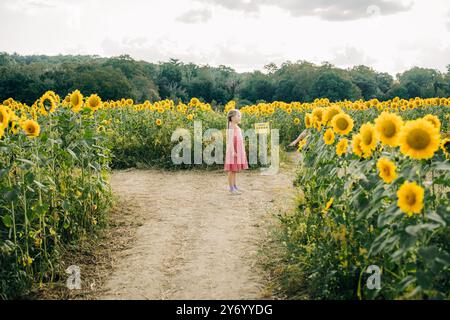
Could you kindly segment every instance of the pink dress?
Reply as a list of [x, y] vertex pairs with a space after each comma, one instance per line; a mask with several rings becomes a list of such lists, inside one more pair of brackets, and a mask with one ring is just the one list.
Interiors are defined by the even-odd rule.
[[[240, 127], [237, 127], [233, 129], [227, 129], [227, 144], [225, 160], [224, 169], [226, 171], [238, 172], [242, 170], [248, 169], [248, 165], [244, 143]], [[236, 153], [235, 157], [233, 157], [233, 151], [237, 152]], [[233, 143], [229, 142], [233, 141]]]

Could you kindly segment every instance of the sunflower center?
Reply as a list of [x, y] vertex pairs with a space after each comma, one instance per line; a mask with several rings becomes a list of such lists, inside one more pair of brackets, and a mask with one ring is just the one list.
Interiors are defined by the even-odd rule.
[[421, 150], [426, 148], [429, 144], [431, 140], [429, 135], [428, 132], [420, 128], [416, 128], [411, 131], [407, 138], [407, 142], [410, 147], [417, 150]]
[[28, 132], [32, 134], [35, 132], [35, 127], [33, 125], [29, 125], [27, 128], [27, 132]]
[[92, 99], [91, 101], [91, 105], [94, 109], [95, 108], [99, 105], [99, 103], [97, 99]]
[[443, 146], [446, 151], [449, 151], [450, 145], [450, 141], [447, 141]]
[[416, 200], [415, 194], [414, 193], [410, 193], [405, 196], [406, 203], [411, 206], [415, 204]]
[[394, 123], [390, 122], [386, 122], [383, 127], [383, 133], [386, 137], [390, 137], [389, 138], [394, 136], [396, 132], [396, 127]]
[[52, 108], [52, 101], [49, 100], [49, 99], [45, 99], [47, 100], [44, 100], [43, 104], [44, 108], [46, 111], [50, 111]]
[[78, 95], [76, 95], [72, 97], [72, 104], [76, 106], [79, 104], [79, 100], [80, 100]]
[[372, 143], [373, 137], [371, 132], [367, 132], [362, 135], [362, 140], [365, 145], [370, 145]]
[[343, 119], [344, 118], [339, 118], [336, 122], [337, 127], [341, 130], [346, 130], [349, 124], [348, 124], [347, 120]]
[[384, 174], [386, 175], [390, 175], [390, 171], [388, 167], [384, 167], [383, 170]]

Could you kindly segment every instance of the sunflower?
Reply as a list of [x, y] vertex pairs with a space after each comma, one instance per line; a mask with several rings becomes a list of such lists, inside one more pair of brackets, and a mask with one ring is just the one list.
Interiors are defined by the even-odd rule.
[[318, 107], [312, 111], [312, 117], [316, 117], [316, 121], [321, 124], [323, 124], [324, 116], [324, 108]]
[[0, 105], [0, 125], [2, 125], [4, 129], [5, 128], [8, 126], [9, 118], [10, 117], [9, 108], [5, 107], [7, 106]]
[[325, 115], [324, 120], [326, 124], [330, 124], [333, 118], [340, 113], [342, 113], [342, 109], [338, 106], [332, 106], [328, 108], [327, 108], [325, 112]]
[[300, 123], [300, 119], [298, 118], [294, 118], [293, 122], [294, 122], [295, 125], [298, 125]]
[[342, 156], [343, 154], [347, 153], [348, 144], [348, 140], [345, 138], [344, 138], [340, 140], [336, 147], [336, 153], [338, 156]]
[[18, 134], [20, 126], [18, 122], [17, 121], [13, 121], [11, 122], [10, 133], [14, 134]]
[[161, 119], [157, 119], [155, 122], [157, 126], [161, 126], [162, 124], [162, 120]]
[[326, 130], [323, 137], [325, 144], [329, 145], [334, 143], [335, 139], [335, 136], [333, 130], [330, 128]]
[[46, 115], [55, 111], [57, 106], [56, 101], [56, 96], [51, 92], [46, 92], [40, 99], [38, 104], [39, 104], [41, 114]]
[[439, 131], [440, 131], [441, 125], [441, 123], [438, 117], [434, 115], [428, 114], [422, 118], [428, 121]]
[[406, 181], [403, 184], [397, 192], [398, 201], [397, 203], [400, 209], [409, 216], [412, 216], [412, 213], [419, 214], [423, 208], [424, 193], [424, 189], [418, 185], [414, 182], [410, 182]]
[[353, 119], [348, 115], [344, 113], [341, 113], [334, 116], [331, 122], [332, 127], [335, 132], [341, 135], [346, 135], [352, 131], [354, 124]]
[[399, 138], [400, 151], [411, 158], [416, 159], [430, 159], [438, 149], [440, 144], [440, 137], [439, 130], [428, 121], [424, 119], [416, 119], [418, 120], [409, 121], [404, 125], [400, 133]]
[[193, 121], [194, 115], [192, 114], [188, 114], [187, 116], [187, 120], [191, 121], [192, 119]]
[[382, 178], [386, 183], [390, 184], [394, 180], [395, 180], [397, 176], [396, 171], [396, 167], [394, 163], [388, 159], [383, 157], [379, 159], [377, 163], [377, 167], [380, 173], [379, 174], [380, 178]]
[[363, 151], [361, 148], [361, 135], [359, 134], [354, 134], [352, 140], [352, 149], [354, 154], [360, 157], [364, 156], [363, 155]]
[[25, 131], [26, 135], [32, 138], [39, 136], [40, 131], [40, 127], [38, 123], [36, 121], [29, 119], [30, 120], [25, 120], [22, 124], [22, 129]]
[[300, 152], [302, 151], [307, 142], [307, 140], [306, 139], [302, 139], [298, 144], [298, 148], [297, 151]]
[[320, 119], [315, 116], [313, 116], [313, 121], [312, 119], [313, 125], [313, 126], [316, 130], [320, 132], [322, 128], [322, 124]]
[[70, 104], [72, 109], [72, 111], [77, 112], [80, 110], [83, 104], [83, 96], [80, 92], [79, 90], [76, 90], [70, 94], [69, 99]]
[[95, 111], [102, 107], [102, 101], [100, 97], [96, 94], [92, 94], [87, 100], [86, 105], [93, 111]]
[[0, 139], [3, 137], [4, 133], [4, 128], [2, 124], [0, 122]]
[[444, 153], [446, 157], [446, 158], [450, 158], [449, 153], [450, 155], [450, 138], [446, 138], [442, 140], [441, 144], [441, 148]]
[[360, 146], [362, 150], [366, 156], [371, 156], [372, 152], [376, 147], [377, 143], [377, 133], [374, 125], [370, 123], [365, 123], [367, 124], [362, 125], [360, 129], [360, 131], [361, 141]]
[[305, 124], [306, 128], [311, 128], [313, 124], [312, 122], [312, 118], [311, 114], [305, 114]]
[[382, 143], [394, 147], [398, 145], [398, 136], [401, 129], [403, 125], [403, 121], [401, 117], [393, 113], [383, 112], [375, 121], [375, 127], [377, 131], [378, 136]]

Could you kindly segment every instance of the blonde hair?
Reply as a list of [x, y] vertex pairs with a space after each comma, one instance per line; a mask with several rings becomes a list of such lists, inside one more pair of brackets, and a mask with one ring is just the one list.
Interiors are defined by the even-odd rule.
[[227, 129], [229, 128], [229, 124], [231, 121], [232, 117], [236, 116], [236, 115], [240, 114], [240, 111], [236, 109], [232, 109], [228, 111], [227, 116]]

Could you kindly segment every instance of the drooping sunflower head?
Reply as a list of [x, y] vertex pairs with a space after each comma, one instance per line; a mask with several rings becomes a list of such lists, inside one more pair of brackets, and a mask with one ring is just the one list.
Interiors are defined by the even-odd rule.
[[434, 153], [438, 150], [440, 143], [440, 137], [439, 130], [428, 121], [423, 119], [416, 119], [418, 120], [409, 121], [402, 127], [399, 138], [400, 151], [407, 156], [414, 159], [428, 159], [433, 157]]
[[401, 117], [393, 113], [383, 112], [375, 121], [375, 127], [377, 131], [378, 136], [382, 143], [394, 147], [398, 145], [398, 137], [401, 129], [403, 125], [403, 121]]
[[313, 116], [312, 119], [313, 126], [316, 130], [320, 132], [322, 128], [322, 123], [319, 118], [318, 118], [315, 116]]
[[446, 157], [446, 158], [450, 158], [450, 138], [446, 138], [442, 140], [441, 144], [441, 148], [444, 153]]
[[25, 132], [28, 137], [33, 138], [39, 136], [40, 131], [40, 127], [38, 123], [35, 121], [31, 119], [27, 120], [25, 120], [22, 124], [22, 128]]
[[83, 96], [80, 92], [79, 90], [75, 90], [75, 91], [71, 93], [69, 97], [70, 105], [72, 109], [74, 112], [78, 112], [81, 108], [83, 104]]
[[56, 109], [56, 98], [55, 94], [50, 91], [44, 94], [39, 100], [39, 105], [41, 114], [46, 115], [50, 114], [48, 113], [53, 113]]
[[321, 124], [323, 124], [324, 116], [324, 108], [320, 107], [315, 107], [312, 112], [312, 116], [313, 118], [315, 117], [317, 122]]
[[421, 210], [423, 209], [424, 189], [415, 182], [411, 182], [405, 181], [397, 192], [398, 199], [397, 203], [400, 209], [409, 216], [411, 216], [414, 214], [420, 214]]
[[438, 117], [434, 115], [428, 114], [422, 118], [428, 121], [439, 131], [440, 131], [441, 125], [441, 123]]
[[358, 134], [354, 134], [352, 140], [352, 149], [354, 154], [360, 157], [364, 156], [363, 155], [363, 151], [361, 148], [361, 136], [358, 132]]
[[378, 138], [376, 130], [374, 125], [370, 123], [367, 123], [362, 125], [360, 129], [361, 143], [360, 145], [362, 150], [365, 154], [371, 154], [373, 150], [375, 150], [377, 144]]
[[87, 100], [86, 104], [87, 106], [88, 107], [94, 111], [98, 110], [99, 109], [102, 107], [102, 101], [100, 97], [96, 94], [92, 94]]
[[325, 144], [329, 145], [333, 144], [335, 140], [335, 136], [333, 130], [330, 128], [328, 128], [324, 134], [323, 138], [325, 143]]
[[343, 113], [338, 113], [340, 114], [335, 115], [332, 120], [331, 123], [334, 131], [339, 134], [341, 135], [345, 135], [349, 134], [352, 130], [354, 125], [353, 119], [347, 114]]
[[4, 129], [5, 128], [8, 126], [9, 119], [10, 117], [9, 108], [5, 106], [1, 105], [0, 106], [0, 125], [2, 125]]
[[17, 121], [12, 121], [11, 124], [10, 129], [10, 133], [14, 134], [18, 134], [20, 127], [19, 122]]
[[338, 142], [338, 143], [336, 147], [336, 153], [338, 156], [342, 156], [343, 154], [347, 153], [348, 145], [348, 141], [345, 137]]
[[332, 120], [337, 114], [342, 113], [342, 109], [339, 106], [333, 105], [327, 108], [326, 107], [324, 119], [325, 124], [330, 124]]
[[311, 114], [307, 113], [306, 115], [305, 113], [305, 120], [304, 118], [306, 128], [311, 128], [313, 124], [312, 122], [312, 118]]
[[394, 180], [395, 180], [397, 176], [396, 171], [396, 167], [394, 163], [390, 160], [384, 157], [379, 159], [377, 163], [377, 167], [379, 171], [379, 175], [384, 181], [385, 182], [390, 184]]

